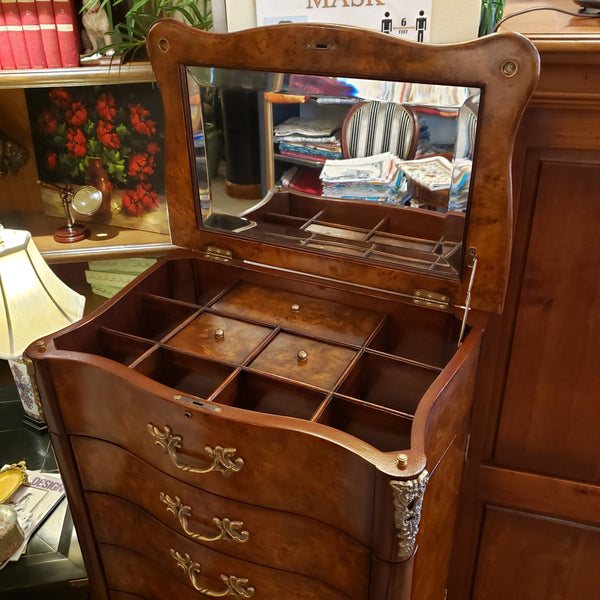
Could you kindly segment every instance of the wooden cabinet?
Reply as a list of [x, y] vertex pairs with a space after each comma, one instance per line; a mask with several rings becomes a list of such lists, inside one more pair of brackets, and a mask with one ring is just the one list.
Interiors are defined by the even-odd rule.
[[[469, 458], [461, 500], [462, 514], [459, 523], [449, 599], [496, 600], [507, 597], [532, 600], [586, 600], [598, 597], [600, 578], [596, 565], [600, 557], [600, 449], [597, 425], [600, 419], [599, 305], [598, 294], [600, 263], [594, 248], [600, 221], [600, 21], [580, 19], [543, 11], [510, 19], [505, 25], [530, 36], [540, 52], [542, 69], [539, 84], [526, 110], [517, 138], [515, 154], [516, 224], [515, 241], [505, 314], [490, 321], [483, 346], [481, 371], [474, 408]], [[572, 10], [576, 7], [568, 2], [544, 2], [546, 6]], [[525, 7], [523, 2], [508, 2], [505, 15]]]
[[[283, 25], [215, 36], [168, 19], [153, 28], [147, 47], [164, 96], [167, 130], [169, 211], [174, 242], [185, 247], [157, 263], [86, 320], [30, 346], [57, 458], [60, 463], [95, 599], [232, 597], [265, 600], [436, 600], [444, 593], [486, 310], [501, 310], [504, 293], [506, 257], [511, 241], [509, 166], [513, 137], [494, 135], [513, 130], [537, 79], [538, 57], [532, 45], [520, 36], [499, 36], [460, 47], [422, 47], [373, 32], [333, 26]], [[487, 96], [478, 117], [487, 125], [480, 128], [467, 216], [363, 201], [320, 198], [283, 189], [273, 190], [246, 215], [253, 225], [239, 232], [211, 226], [202, 182], [209, 181], [198, 126], [203, 122], [193, 110], [203, 101], [200, 93], [214, 78], [247, 75], [247, 68], [268, 83], [289, 72], [329, 79], [332, 72], [396, 83], [414, 80], [482, 89]], [[432, 244], [430, 238], [459, 220], [452, 270], [442, 261], [444, 244]], [[383, 55], [387, 62], [374, 74], [373, 59]], [[322, 227], [306, 236], [308, 225]], [[422, 258], [427, 244], [429, 263]]]
[[151, 66], [146, 63], [126, 66], [98, 67], [13, 71], [0, 71], [0, 129], [9, 137], [25, 147], [29, 152], [30, 158], [17, 175], [9, 174], [0, 179], [0, 221], [4, 222], [6, 227], [31, 231], [37, 246], [48, 262], [70, 262], [99, 256], [148, 253], [154, 254], [161, 253], [172, 247], [169, 234], [112, 226], [101, 223], [91, 223], [91, 238], [72, 244], [61, 244], [54, 241], [53, 234], [56, 229], [66, 223], [64, 218], [44, 214], [40, 187], [37, 183], [38, 176], [30, 127], [30, 120], [24, 90], [28, 88], [43, 87], [101, 85], [150, 82], [154, 80]]

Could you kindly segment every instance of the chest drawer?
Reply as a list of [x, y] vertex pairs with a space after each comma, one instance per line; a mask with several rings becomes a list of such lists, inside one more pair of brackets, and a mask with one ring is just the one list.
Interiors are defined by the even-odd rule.
[[[283, 598], [298, 600], [341, 600], [349, 597], [332, 587], [309, 578], [239, 560], [202, 546], [175, 533], [130, 503], [108, 495], [88, 494], [87, 498], [94, 530], [99, 543], [124, 548], [143, 557], [149, 563], [165, 570], [165, 576], [177, 580], [196, 593], [198, 598], [205, 596], [213, 597], [252, 598], [256, 600], [279, 600]], [[113, 565], [109, 564], [106, 570], [112, 571]]]
[[[338, 588], [352, 598], [363, 598], [368, 587], [369, 553], [367, 549], [345, 534], [318, 521], [297, 515], [262, 508], [238, 502], [199, 490], [161, 473], [130, 453], [112, 444], [89, 438], [73, 437], [72, 443], [84, 490], [90, 492], [110, 494], [135, 504], [178, 533], [208, 548], [245, 560], [306, 575]], [[110, 469], [98, 469], [97, 464], [110, 465]]]
[[[136, 379], [139, 385], [100, 368], [75, 361], [58, 360], [52, 364], [53, 376], [57, 382], [64, 426], [68, 433], [102, 439], [119, 445], [165, 473], [195, 487], [242, 502], [315, 518], [348, 534], [364, 545], [370, 546], [372, 537], [371, 518], [376, 468], [359, 454], [373, 452], [369, 445], [351, 436], [345, 436], [350, 448], [329, 441], [326, 436], [327, 427], [312, 423], [311, 428], [324, 432], [323, 438], [306, 432], [304, 423], [295, 419], [256, 413], [222, 405], [219, 413], [178, 402], [165, 387], [168, 398], [157, 395], [156, 390], [161, 387], [141, 376]], [[285, 429], [276, 426], [285, 422]]]

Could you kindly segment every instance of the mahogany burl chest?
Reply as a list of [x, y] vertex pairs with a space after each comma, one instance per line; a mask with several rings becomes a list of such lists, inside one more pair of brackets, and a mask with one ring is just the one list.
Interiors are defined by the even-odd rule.
[[[163, 97], [167, 123], [167, 191], [173, 243], [183, 248], [166, 257], [84, 321], [32, 345], [27, 352], [34, 362], [50, 431], [70, 501], [95, 600], [217, 597], [264, 600], [431, 600], [443, 597], [485, 312], [501, 310], [511, 243], [510, 160], [514, 130], [538, 74], [538, 57], [530, 43], [519, 35], [494, 36], [463, 45], [436, 47], [406, 43], [383, 34], [338, 26], [281, 25], [224, 35], [207, 34], [166, 19], [150, 31], [148, 49]], [[377, 152], [351, 156], [355, 198], [287, 187], [290, 164], [306, 178], [323, 175], [323, 159], [312, 152], [344, 135], [344, 111], [358, 101], [370, 103], [361, 134], [379, 141]], [[239, 142], [240, 128], [222, 108], [234, 91], [245, 99], [238, 112], [260, 135], [248, 146], [260, 155], [259, 180], [239, 183], [235, 164], [213, 166], [208, 134], [220, 130], [226, 147]], [[424, 178], [397, 153], [393, 135], [414, 135], [416, 165], [449, 164], [447, 200], [430, 207], [408, 197], [403, 167]], [[339, 120], [341, 134], [333, 127], [330, 142], [293, 140], [293, 152], [273, 133], [290, 118], [303, 125]], [[393, 193], [371, 198], [381, 153], [391, 162]], [[401, 104], [412, 117], [408, 126], [395, 120]], [[468, 99], [472, 118], [464, 119], [462, 108]], [[243, 195], [259, 186], [261, 197]], [[232, 196], [243, 209], [228, 208]]]

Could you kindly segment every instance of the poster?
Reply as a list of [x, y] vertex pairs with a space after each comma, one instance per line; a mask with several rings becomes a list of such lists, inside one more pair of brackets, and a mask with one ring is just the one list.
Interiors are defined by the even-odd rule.
[[432, 0], [261, 0], [256, 0], [257, 26], [287, 22], [321, 22], [365, 27], [415, 42], [429, 42], [430, 37]]

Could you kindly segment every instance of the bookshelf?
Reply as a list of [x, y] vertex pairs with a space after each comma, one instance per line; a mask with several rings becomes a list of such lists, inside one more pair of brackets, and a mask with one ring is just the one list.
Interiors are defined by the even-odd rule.
[[9, 174], [0, 179], [0, 219], [7, 227], [27, 229], [31, 232], [38, 247], [48, 262], [75, 262], [114, 256], [149, 254], [155, 256], [163, 253], [172, 247], [170, 235], [94, 223], [86, 223], [91, 232], [89, 239], [69, 244], [60, 244], [53, 240], [52, 233], [65, 219], [44, 215], [40, 188], [37, 183], [38, 175], [34, 154], [25, 94], [25, 88], [64, 86], [83, 86], [154, 82], [154, 77], [150, 63], [135, 63], [127, 65], [87, 66], [83, 67], [36, 70], [20, 70], [0, 71], [0, 129], [9, 137], [28, 149], [30, 157], [26, 165], [15, 175]]

